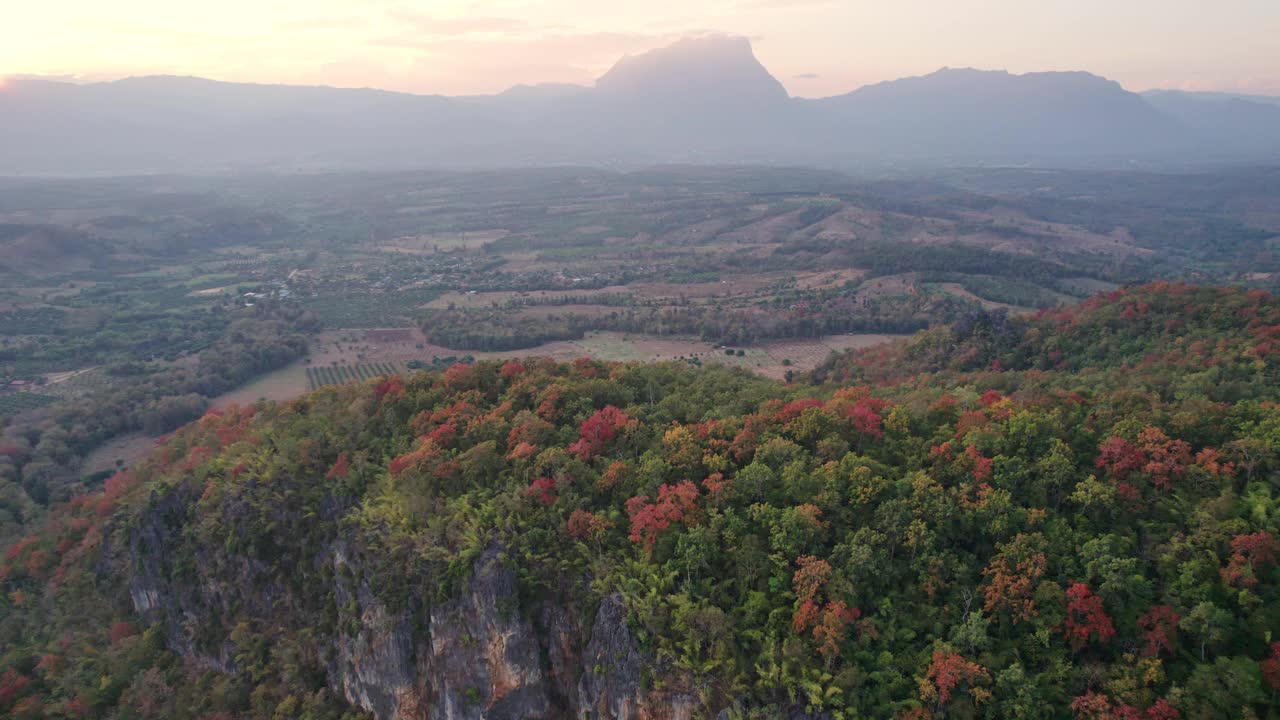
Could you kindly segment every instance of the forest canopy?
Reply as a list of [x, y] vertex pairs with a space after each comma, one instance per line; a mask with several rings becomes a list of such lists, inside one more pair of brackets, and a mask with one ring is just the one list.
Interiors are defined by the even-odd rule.
[[[7, 549], [0, 564], [0, 711], [16, 717], [334, 717], [358, 712], [327, 679], [332, 640], [365, 622], [360, 606], [340, 589], [359, 581], [387, 612], [425, 618], [463, 590], [478, 559], [498, 547], [518, 580], [509, 614], [529, 615], [547, 603], [585, 611], [619, 597], [642, 658], [641, 687], [696, 697], [699, 716], [772, 717], [799, 711], [813, 717], [1274, 718], [1280, 681], [1280, 301], [1265, 292], [1162, 283], [1118, 290], [1073, 307], [1020, 318], [980, 312], [901, 342], [837, 357], [805, 382], [782, 385], [723, 368], [528, 359], [474, 363], [317, 391], [293, 402], [214, 410], [171, 436], [148, 460], [110, 479], [101, 493], [78, 496], [53, 511], [46, 525]], [[141, 604], [124, 588], [140, 577], [173, 595]], [[341, 567], [319, 561], [337, 545], [354, 561]]]

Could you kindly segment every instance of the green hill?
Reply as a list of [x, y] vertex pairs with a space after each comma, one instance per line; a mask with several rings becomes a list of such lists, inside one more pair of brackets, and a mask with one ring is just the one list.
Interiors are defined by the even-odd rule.
[[534, 718], [679, 717], [732, 718], [1159, 718], [1276, 717], [1280, 684], [1280, 353], [1280, 301], [1262, 292], [1157, 283], [1023, 319], [983, 314], [896, 344], [834, 359], [807, 384], [784, 386], [725, 369], [531, 360], [482, 363], [320, 390], [294, 402], [214, 412], [174, 434], [145, 462], [53, 511], [47, 524], [5, 551], [0, 569], [0, 712], [13, 717], [208, 718]]

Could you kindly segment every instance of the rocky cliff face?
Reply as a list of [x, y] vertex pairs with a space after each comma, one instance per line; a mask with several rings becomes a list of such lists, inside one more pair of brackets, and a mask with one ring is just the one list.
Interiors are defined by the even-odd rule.
[[249, 557], [219, 555], [217, 548], [192, 546], [183, 528], [192, 521], [191, 494], [178, 489], [157, 500], [128, 530], [128, 547], [116, 560], [130, 568], [129, 593], [135, 611], [148, 620], [167, 624], [171, 650], [224, 671], [235, 671], [237, 650], [226, 630], [247, 617], [276, 626], [289, 623], [320, 636], [329, 686], [378, 720], [494, 720], [578, 718], [582, 720], [686, 720], [699, 710], [715, 715], [692, 693], [644, 688], [641, 669], [648, 663], [627, 624], [625, 603], [620, 595], [606, 596], [590, 616], [569, 602], [544, 602], [532, 608], [520, 608], [516, 576], [500, 544], [492, 544], [475, 560], [470, 578], [452, 600], [428, 607], [422, 599], [434, 577], [410, 578], [410, 599], [394, 612], [361, 578], [359, 552], [345, 542], [332, 542], [315, 561], [333, 579], [331, 588], [310, 588], [319, 597], [331, 591], [338, 610], [336, 623], [319, 628], [319, 614], [308, 610], [315, 599], [299, 597], [278, 579], [283, 571]]
[[435, 716], [470, 720], [549, 717], [551, 713], [550, 688], [541, 662], [546, 641], [517, 610], [516, 580], [512, 570], [501, 563], [499, 547], [491, 546], [475, 563], [472, 577], [465, 592], [453, 601], [431, 610], [426, 644], [420, 651], [418, 673]]
[[578, 685], [577, 717], [583, 720], [656, 720], [660, 719], [687, 720], [699, 706], [697, 699], [688, 693], [658, 693], [645, 691], [641, 683], [641, 670], [645, 662], [626, 623], [626, 609], [619, 594], [603, 599], [596, 616], [583, 658], [583, 670]]
[[352, 704], [374, 713], [379, 720], [443, 719], [454, 720], [497, 720], [573, 718], [584, 720], [687, 720], [701, 706], [693, 695], [646, 691], [641, 684], [641, 669], [646, 661], [626, 623], [626, 610], [621, 596], [614, 594], [603, 599], [584, 638], [576, 612], [560, 604], [542, 604], [526, 615], [516, 611], [517, 592], [514, 571], [502, 561], [502, 548], [493, 544], [476, 561], [471, 579], [459, 597], [429, 611], [426, 632], [415, 635], [406, 613], [392, 616], [364, 587], [358, 591], [359, 631], [335, 638], [335, 662], [331, 670], [332, 680]]

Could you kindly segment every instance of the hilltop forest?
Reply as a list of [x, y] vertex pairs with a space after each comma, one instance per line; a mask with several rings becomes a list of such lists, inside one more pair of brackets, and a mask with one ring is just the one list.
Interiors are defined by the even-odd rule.
[[1280, 278], [1280, 173], [1273, 168], [1238, 168], [1188, 174], [958, 169], [915, 180], [867, 180], [815, 169], [684, 166], [618, 172], [568, 167], [503, 171], [0, 180], [0, 543], [7, 543], [71, 496], [100, 489], [104, 479], [140, 458], [156, 438], [229, 403], [290, 399], [322, 384], [423, 367], [446, 368], [450, 358], [506, 359], [518, 354], [617, 361], [670, 360], [745, 368], [778, 380], [816, 368], [830, 354], [1003, 308], [1013, 315], [1062, 306], [1123, 285], [1174, 279], [1274, 289]]
[[0, 571], [0, 712], [15, 718], [514, 718], [518, 717], [885, 718], [1276, 718], [1280, 685], [1280, 300], [1264, 291], [1158, 282], [1112, 291], [1077, 305], [1018, 317], [982, 311], [897, 342], [839, 356], [789, 385], [726, 367], [528, 359], [479, 362], [320, 390], [293, 401], [216, 409], [170, 436], [145, 460], [109, 478], [101, 490], [73, 496], [4, 553]]

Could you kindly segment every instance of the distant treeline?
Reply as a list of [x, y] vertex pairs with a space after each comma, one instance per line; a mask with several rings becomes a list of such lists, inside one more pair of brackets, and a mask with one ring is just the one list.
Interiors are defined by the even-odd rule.
[[0, 492], [6, 485], [17, 482], [28, 497], [40, 504], [64, 499], [77, 490], [81, 458], [111, 438], [138, 431], [152, 435], [169, 432], [205, 413], [210, 398], [226, 392], [264, 372], [284, 366], [302, 356], [308, 348], [305, 333], [319, 329], [312, 314], [290, 307], [263, 304], [240, 310], [221, 335], [192, 362], [177, 363], [133, 383], [62, 401], [40, 411], [39, 417], [5, 429], [0, 438]]
[[614, 331], [659, 336], [696, 336], [712, 344], [743, 345], [778, 339], [812, 338], [830, 334], [855, 333], [908, 333], [930, 326], [932, 322], [952, 320], [973, 304], [952, 296], [922, 288], [913, 294], [859, 299], [852, 290], [796, 293], [793, 299], [773, 301], [763, 307], [725, 308], [713, 305], [692, 305], [627, 308], [596, 316], [569, 312], [541, 317], [518, 316], [508, 309], [429, 310], [421, 327], [429, 342], [456, 349], [493, 352], [532, 348], [549, 342], [580, 339], [589, 331]]

